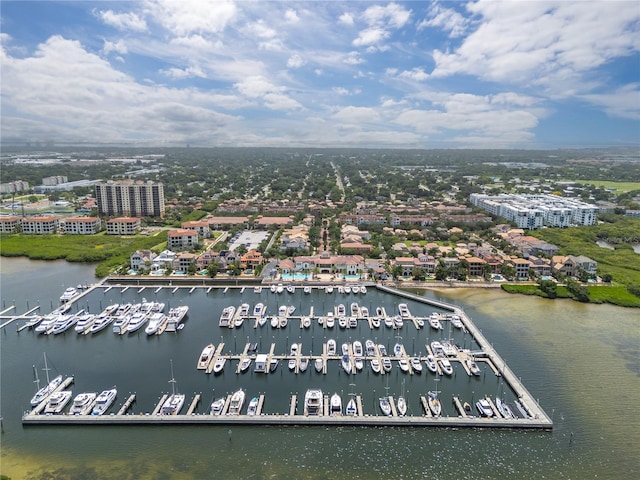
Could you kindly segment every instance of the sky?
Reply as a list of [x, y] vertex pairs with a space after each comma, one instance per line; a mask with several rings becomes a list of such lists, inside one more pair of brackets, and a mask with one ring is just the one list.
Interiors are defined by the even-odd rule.
[[329, 1], [142, 0], [136, 1], [1, 1], [0, 6], [0, 142], [45, 142], [147, 146], [364, 147], [377, 148], [560, 148], [640, 146], [640, 1], [419, 1], [415, 2]]

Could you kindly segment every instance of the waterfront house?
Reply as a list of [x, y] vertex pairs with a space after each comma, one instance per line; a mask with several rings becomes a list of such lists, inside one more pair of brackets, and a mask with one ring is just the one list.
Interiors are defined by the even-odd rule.
[[55, 234], [59, 226], [59, 218], [54, 216], [33, 216], [31, 217], [24, 217], [22, 221], [22, 230], [24, 234]]
[[156, 256], [156, 254], [150, 250], [139, 250], [132, 253], [130, 257], [130, 268], [138, 272], [145, 271], [150, 269], [153, 261]]
[[106, 222], [107, 230], [106, 234], [113, 235], [134, 235], [140, 230], [141, 226], [141, 222], [140, 218], [130, 217], [120, 217], [111, 219]]
[[22, 221], [22, 217], [18, 216], [0, 216], [0, 233], [17, 233], [21, 227]]
[[66, 234], [89, 235], [98, 233], [101, 229], [102, 225], [101, 219], [96, 217], [75, 217], [73, 218], [68, 218], [64, 220], [64, 230]]
[[192, 253], [186, 252], [181, 252], [177, 254], [173, 264], [174, 271], [187, 273], [192, 265], [196, 265], [197, 255]]

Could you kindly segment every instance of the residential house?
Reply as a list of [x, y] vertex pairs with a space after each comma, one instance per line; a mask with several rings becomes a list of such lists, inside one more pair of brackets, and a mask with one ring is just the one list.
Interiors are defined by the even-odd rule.
[[187, 273], [192, 265], [196, 265], [197, 255], [189, 252], [181, 252], [177, 254], [173, 264], [174, 266], [174, 270], [177, 271]]
[[139, 250], [132, 253], [130, 257], [130, 268], [138, 272], [143, 271], [150, 270], [154, 259], [158, 256], [150, 250]]
[[205, 221], [189, 221], [185, 222], [181, 222], [181, 227], [184, 229], [196, 231], [201, 238], [209, 238], [211, 235], [211, 229], [209, 225], [209, 222]]
[[509, 261], [513, 266], [515, 270], [515, 278], [522, 280], [527, 280], [529, 277], [530, 262], [526, 259], [520, 258], [513, 258]]
[[21, 227], [22, 221], [22, 217], [18, 216], [0, 216], [0, 233], [17, 233]]
[[251, 249], [241, 256], [240, 263], [241, 268], [248, 269], [254, 269], [260, 265], [264, 264], [264, 257], [259, 251]]
[[468, 263], [468, 275], [474, 277], [482, 277], [484, 274], [484, 270], [486, 263], [486, 261], [480, 258], [476, 257], [466, 257], [464, 260]]
[[194, 248], [199, 242], [199, 236], [197, 231], [185, 229], [175, 229], [169, 231], [167, 235], [168, 247], [173, 250], [189, 250]]

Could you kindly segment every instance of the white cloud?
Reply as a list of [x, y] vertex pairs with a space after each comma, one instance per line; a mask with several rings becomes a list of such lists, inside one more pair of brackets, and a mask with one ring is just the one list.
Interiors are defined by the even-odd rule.
[[171, 78], [176, 79], [182, 79], [195, 77], [206, 78], [206, 76], [203, 72], [199, 67], [188, 67], [183, 69], [177, 68], [172, 68], [165, 70], [161, 70], [161, 73]]
[[299, 68], [305, 65], [306, 61], [298, 54], [294, 54], [288, 59], [287, 63], [287, 67], [292, 68]]
[[428, 27], [440, 28], [448, 33], [449, 37], [456, 38], [465, 34], [469, 24], [469, 20], [453, 9], [445, 8], [439, 3], [433, 3], [429, 9], [427, 17], [417, 25], [418, 30]]
[[127, 46], [123, 40], [119, 40], [116, 42], [111, 42], [107, 40], [104, 40], [102, 51], [105, 55], [107, 55], [112, 52], [115, 52], [120, 54], [124, 54], [128, 53]]
[[187, 36], [194, 33], [215, 33], [222, 32], [235, 15], [237, 10], [234, 2], [229, 0], [157, 0], [153, 1], [147, 0], [144, 5], [146, 10], [162, 26], [177, 36]]
[[364, 63], [364, 61], [360, 56], [358, 52], [350, 52], [343, 56], [342, 62], [349, 65], [357, 65], [363, 63]]
[[380, 117], [378, 113], [375, 109], [367, 107], [361, 107], [349, 106], [341, 109], [332, 116], [334, 119], [349, 123], [357, 124], [364, 123], [374, 123], [379, 121]]
[[338, 22], [340, 24], [351, 26], [353, 26], [355, 22], [353, 16], [348, 13], [344, 13], [339, 17]]
[[98, 17], [106, 24], [121, 30], [128, 30], [142, 32], [147, 29], [146, 21], [135, 13], [127, 12], [129, 13], [116, 13], [111, 10], [101, 11], [97, 12]]
[[372, 27], [361, 31], [358, 36], [353, 42], [353, 46], [365, 46], [369, 45], [376, 44], [389, 37], [390, 33], [385, 29], [378, 27]]
[[635, 83], [623, 86], [610, 93], [604, 93], [583, 95], [582, 97], [588, 101], [603, 108], [606, 113], [612, 117], [626, 118], [634, 120], [640, 120], [640, 84]]
[[262, 76], [249, 77], [237, 83], [233, 86], [243, 95], [254, 100], [262, 100], [267, 108], [274, 110], [293, 110], [303, 108], [300, 103], [286, 95], [286, 87], [275, 85]]
[[183, 46], [189, 49], [204, 50], [210, 51], [212, 49], [219, 50], [223, 45], [221, 41], [213, 42], [198, 34], [180, 37], [172, 38], [169, 43], [175, 45]]
[[287, 9], [285, 13], [285, 19], [288, 23], [292, 23], [293, 24], [298, 23], [300, 19], [296, 11], [292, 9]]
[[394, 3], [390, 3], [385, 7], [377, 5], [367, 8], [362, 15], [363, 19], [370, 25], [375, 25], [386, 26], [392, 28], [402, 28], [408, 21], [411, 14], [411, 10], [407, 10], [399, 4]]
[[400, 73], [399, 76], [401, 78], [405, 78], [416, 81], [423, 81], [429, 79], [429, 74], [426, 73], [422, 67], [416, 67], [409, 71], [406, 70]]
[[246, 27], [247, 32], [259, 38], [266, 39], [270, 39], [276, 36], [277, 34], [276, 30], [268, 26], [264, 20], [260, 19], [259, 21], [255, 22], [249, 23]]
[[362, 90], [358, 88], [351, 89], [351, 90], [344, 87], [333, 87], [332, 90], [335, 93], [341, 96], [345, 96], [358, 95], [363, 92], [362, 91]]

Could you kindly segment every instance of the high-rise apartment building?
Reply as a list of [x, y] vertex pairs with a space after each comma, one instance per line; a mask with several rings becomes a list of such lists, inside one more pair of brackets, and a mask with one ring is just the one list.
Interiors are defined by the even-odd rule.
[[119, 215], [131, 217], [139, 217], [150, 216], [163, 217], [165, 212], [163, 184], [149, 181], [145, 182], [141, 181], [126, 180], [117, 182], [111, 181], [96, 184], [95, 189], [96, 202], [99, 214], [108, 216]]

